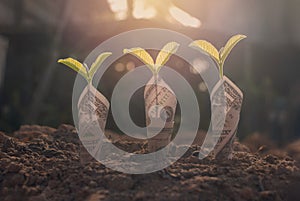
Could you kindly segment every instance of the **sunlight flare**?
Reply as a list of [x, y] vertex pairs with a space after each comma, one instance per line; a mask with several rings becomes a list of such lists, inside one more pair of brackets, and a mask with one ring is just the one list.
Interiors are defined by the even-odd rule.
[[201, 21], [198, 19], [192, 16], [186, 12], [179, 8], [174, 6], [173, 6], [169, 8], [169, 11], [172, 17], [177, 21], [183, 25], [189, 27], [197, 28], [201, 26]]
[[155, 17], [157, 13], [157, 11], [154, 6], [148, 5], [147, 7], [146, 4], [146, 0], [136, 0], [134, 1], [133, 12], [133, 17], [137, 19], [151, 19]]
[[110, 6], [111, 11], [114, 13], [116, 21], [117, 20], [125, 20], [127, 18], [128, 6], [127, 0], [108, 0], [108, 2]]

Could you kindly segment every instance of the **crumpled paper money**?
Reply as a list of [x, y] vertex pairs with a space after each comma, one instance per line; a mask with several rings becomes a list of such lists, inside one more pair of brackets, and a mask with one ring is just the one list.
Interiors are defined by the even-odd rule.
[[225, 125], [219, 125], [218, 116], [220, 114], [212, 114], [212, 118], [215, 118], [215, 125], [213, 122], [212, 127], [213, 133], [221, 130], [221, 134], [216, 145], [215, 145], [214, 149], [212, 153], [216, 159], [222, 159], [227, 158], [231, 159], [232, 157], [233, 146], [233, 142], [235, 138], [240, 117], [240, 113], [243, 99], [243, 94], [241, 91], [228, 77], [224, 76], [222, 80], [217, 83], [212, 92], [211, 98], [212, 102], [212, 108], [217, 107], [222, 108], [220, 106], [220, 102], [218, 102], [218, 97], [223, 97], [220, 93], [225, 92], [224, 96], [226, 100], [226, 106], [224, 107], [225, 111], [218, 111], [221, 112], [225, 112], [226, 116], [225, 117]]
[[[147, 84], [145, 88], [144, 94], [145, 106], [146, 119], [148, 142], [148, 151], [153, 152], [158, 150], [169, 144], [171, 139], [174, 125], [174, 120], [176, 108], [177, 101], [176, 97], [174, 93], [171, 89], [161, 78], [157, 77], [157, 83], [155, 83], [154, 75], [151, 80]], [[159, 132], [157, 135], [154, 136], [151, 134]], [[162, 121], [166, 121], [164, 125], [162, 125]]]
[[78, 108], [79, 130], [79, 137], [81, 141], [80, 152], [80, 160], [81, 164], [85, 164], [91, 161], [93, 157], [97, 157], [97, 153], [101, 150], [104, 132], [107, 118], [109, 107], [109, 103], [107, 99], [93, 86], [90, 84], [86, 86], [81, 95], [78, 102]]

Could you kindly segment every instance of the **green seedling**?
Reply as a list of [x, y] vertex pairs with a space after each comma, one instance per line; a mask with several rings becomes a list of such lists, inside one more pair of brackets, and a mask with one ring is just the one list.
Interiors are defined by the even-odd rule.
[[157, 94], [157, 88], [158, 74], [160, 70], [167, 62], [170, 58], [172, 54], [174, 54], [177, 50], [179, 46], [179, 44], [175, 42], [169, 42], [171, 43], [167, 43], [159, 53], [156, 59], [155, 64], [153, 59], [151, 56], [147, 51], [142, 48], [136, 47], [138, 48], [124, 49], [124, 54], [131, 54], [133, 55], [143, 62], [152, 72], [155, 80], [156, 98], [156, 105], [158, 105]]
[[[110, 52], [105, 52], [101, 54], [100, 54], [91, 66], [90, 68], [84, 63], [82, 63], [72, 58], [60, 59], [57, 62], [65, 65], [69, 67], [84, 77], [88, 84], [88, 90], [90, 91], [92, 81], [95, 74], [101, 65], [112, 53]], [[90, 119], [92, 119], [92, 113], [90, 113]], [[89, 100], [91, 95], [90, 93], [89, 93], [88, 92]]]
[[58, 63], [61, 63], [69, 67], [78, 73], [83, 76], [88, 83], [89, 84], [91, 83], [95, 74], [101, 65], [105, 60], [107, 58], [113, 53], [109, 52], [105, 52], [101, 54], [100, 54], [90, 68], [84, 63], [80, 63], [80, 62], [72, 58], [60, 59], [59, 58]]
[[234, 47], [242, 40], [246, 38], [246, 36], [244, 35], [236, 35], [232, 37], [231, 37], [226, 44], [225, 47], [223, 47], [218, 51], [212, 44], [207, 41], [203, 40], [197, 40], [191, 43], [189, 46], [194, 48], [199, 49], [209, 55], [215, 62], [218, 66], [219, 70], [219, 75], [221, 80], [223, 79], [223, 75], [224, 69], [223, 71], [224, 64], [228, 56]]
[[133, 55], [139, 59], [146, 65], [148, 66], [151, 71], [152, 71], [153, 75], [157, 75], [159, 72], [162, 66], [164, 66], [167, 62], [171, 56], [173, 54], [176, 52], [179, 46], [179, 44], [175, 42], [169, 42], [171, 43], [167, 43], [159, 53], [154, 64], [154, 61], [148, 52], [142, 48], [136, 47], [138, 48], [124, 49], [124, 54], [126, 54], [128, 53]]

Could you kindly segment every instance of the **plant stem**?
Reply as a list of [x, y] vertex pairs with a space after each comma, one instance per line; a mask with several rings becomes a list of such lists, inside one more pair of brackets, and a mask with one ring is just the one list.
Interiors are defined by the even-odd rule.
[[224, 64], [222, 63], [220, 63], [219, 66], [219, 76], [221, 81], [223, 78], [223, 73], [224, 75], [223, 68]]

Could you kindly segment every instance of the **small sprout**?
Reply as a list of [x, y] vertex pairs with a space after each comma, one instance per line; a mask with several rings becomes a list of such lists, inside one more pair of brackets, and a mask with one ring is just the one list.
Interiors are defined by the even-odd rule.
[[177, 50], [179, 46], [179, 44], [175, 42], [169, 42], [171, 43], [167, 43], [159, 53], [156, 59], [155, 64], [153, 59], [148, 52], [147, 52], [143, 49], [138, 47], [138, 48], [125, 49], [123, 50], [124, 54], [128, 53], [133, 55], [139, 59], [145, 64], [148, 66], [148, 67], [152, 72], [154, 76], [155, 83], [156, 99], [156, 105], [158, 105], [158, 100], [157, 96], [158, 92], [157, 86], [158, 80], [158, 74], [162, 66], [164, 66], [170, 58], [172, 54], [174, 54]]
[[84, 63], [83, 64], [76, 60], [72, 58], [60, 59], [59, 58], [58, 63], [61, 63], [69, 67], [84, 77], [89, 84], [91, 83], [95, 74], [101, 65], [105, 60], [107, 58], [113, 53], [109, 52], [105, 52], [101, 54], [100, 54], [90, 68]]
[[228, 56], [234, 47], [242, 40], [246, 38], [246, 36], [244, 35], [236, 35], [232, 37], [231, 37], [226, 44], [224, 48], [223, 46], [219, 51], [210, 43], [204, 40], [197, 40], [191, 43], [189, 46], [194, 48], [199, 49], [207, 54], [215, 61], [218, 66], [220, 75], [220, 79], [223, 79], [223, 70], [224, 64]]
[[167, 44], [163, 47], [163, 48], [159, 53], [156, 59], [155, 64], [153, 59], [150, 55], [150, 54], [143, 49], [138, 47], [139, 48], [124, 49], [124, 54], [126, 54], [128, 53], [133, 55], [139, 59], [145, 64], [146, 64], [155, 76], [158, 74], [162, 66], [164, 66], [171, 56], [173, 54], [176, 52], [179, 46], [179, 44], [175, 42], [171, 42]]

